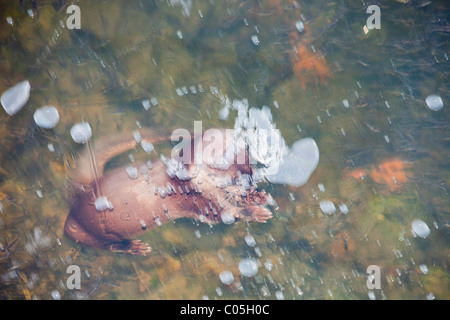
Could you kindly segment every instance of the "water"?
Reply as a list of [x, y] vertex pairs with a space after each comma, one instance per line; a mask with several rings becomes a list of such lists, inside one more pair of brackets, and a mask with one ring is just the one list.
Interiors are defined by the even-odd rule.
[[[383, 2], [381, 28], [364, 34], [363, 25], [368, 17], [362, 4], [321, 0], [294, 6], [288, 1], [191, 1], [123, 1], [109, 2], [79, 1], [82, 18], [81, 30], [69, 30], [65, 25], [67, 14], [59, 2], [46, 2], [32, 9], [18, 0], [5, 5], [0, 35], [2, 62], [0, 94], [27, 79], [32, 90], [1, 101], [0, 120], [0, 297], [12, 299], [231, 299], [450, 299], [448, 230], [450, 205], [448, 191], [450, 174], [448, 158], [449, 49], [446, 1], [403, 4], [395, 1]], [[243, 222], [228, 215], [228, 224], [211, 225], [187, 219], [162, 223], [155, 208], [147, 208], [159, 226], [137, 237], [152, 246], [152, 252], [141, 258], [80, 246], [66, 237], [63, 231], [73, 189], [70, 177], [77, 158], [88, 142], [104, 137], [131, 137], [138, 129], [145, 143], [144, 130], [150, 128], [167, 138], [178, 127], [193, 132], [193, 122], [202, 120], [203, 130], [214, 127], [249, 128], [247, 121], [280, 131], [271, 135], [286, 143], [273, 157], [266, 157], [256, 148], [251, 151], [260, 159], [261, 180], [272, 158], [284, 159], [289, 169], [272, 181], [257, 184], [273, 196], [272, 217], [267, 223]], [[132, 175], [146, 175], [151, 182], [153, 164], [163, 155], [170, 158], [172, 143], [152, 143], [138, 146], [107, 164], [107, 169], [126, 168], [134, 158]], [[46, 104], [57, 108], [60, 120], [50, 131], [37, 126], [32, 115]], [[71, 265], [81, 266], [81, 290], [67, 289], [67, 269]], [[367, 289], [367, 266], [381, 266], [381, 289]], [[251, 258], [258, 272], [250, 277], [242, 276], [238, 263]], [[296, 143], [310, 137], [318, 147], [306, 157]], [[426, 238], [413, 235], [414, 220], [422, 220], [430, 232]], [[335, 207], [335, 214], [327, 215], [321, 211], [320, 201], [329, 200]], [[249, 246], [245, 240], [250, 233], [258, 246]], [[187, 173], [177, 166], [174, 172], [184, 179]], [[169, 199], [168, 186], [160, 186], [164, 196]], [[297, 164], [302, 161], [309, 163], [307, 170]], [[147, 163], [148, 171], [143, 171], [139, 163]]]

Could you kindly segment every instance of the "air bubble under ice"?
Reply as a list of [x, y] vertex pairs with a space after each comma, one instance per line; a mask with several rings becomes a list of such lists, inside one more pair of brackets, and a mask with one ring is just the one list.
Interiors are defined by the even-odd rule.
[[49, 129], [54, 128], [58, 123], [60, 118], [59, 115], [58, 110], [53, 106], [44, 106], [44, 107], [37, 109], [34, 114], [33, 117], [37, 125], [42, 128]]
[[425, 99], [427, 105], [430, 110], [437, 111], [441, 110], [443, 107], [443, 103], [442, 98], [438, 95], [433, 94], [426, 97], [426, 101]]
[[70, 133], [73, 140], [77, 143], [83, 144], [85, 143], [91, 138], [92, 134], [92, 130], [88, 122], [81, 122], [76, 124], [71, 128]]
[[412, 230], [414, 234], [422, 238], [427, 238], [430, 234], [430, 230], [426, 223], [424, 221], [417, 219], [412, 222]]
[[322, 200], [320, 203], [320, 207], [323, 213], [326, 214], [330, 215], [336, 212], [336, 208], [332, 201], [326, 200]]
[[239, 269], [242, 275], [246, 277], [250, 277], [255, 276], [258, 272], [258, 263], [253, 259], [249, 258], [245, 258], [239, 262]]
[[222, 283], [226, 285], [232, 284], [234, 281], [234, 277], [231, 271], [225, 270], [219, 274], [219, 277]]
[[10, 88], [3, 93], [1, 97], [1, 103], [5, 111], [11, 116], [15, 114], [22, 109], [22, 107], [28, 102], [31, 87], [29, 82], [26, 80], [21, 82]]

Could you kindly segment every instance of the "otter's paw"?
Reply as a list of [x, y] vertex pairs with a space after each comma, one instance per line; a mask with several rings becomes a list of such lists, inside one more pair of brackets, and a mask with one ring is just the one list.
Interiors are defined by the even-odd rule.
[[272, 218], [272, 212], [267, 208], [263, 206], [250, 206], [240, 210], [239, 214], [241, 219], [242, 218], [248, 221], [255, 221], [263, 223]]
[[151, 252], [151, 247], [145, 243], [140, 240], [124, 240], [123, 242], [110, 244], [108, 247], [108, 249], [114, 252], [125, 253], [133, 255], [145, 255]]

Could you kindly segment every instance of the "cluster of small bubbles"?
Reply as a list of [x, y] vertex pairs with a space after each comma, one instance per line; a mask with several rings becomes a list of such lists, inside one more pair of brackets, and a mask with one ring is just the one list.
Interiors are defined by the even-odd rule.
[[257, 261], [251, 258], [245, 258], [239, 262], [239, 269], [242, 275], [246, 277], [250, 277], [255, 276], [258, 272], [258, 265]]
[[137, 179], [139, 174], [137, 168], [131, 165], [130, 165], [125, 168], [127, 169], [125, 169], [128, 175], [131, 179]]
[[187, 169], [185, 165], [181, 162], [180, 162], [173, 158], [171, 158], [171, 159], [163, 161], [167, 167], [166, 172], [169, 176], [169, 177], [173, 179], [176, 176], [179, 180], [184, 181], [190, 180], [192, 178]]
[[199, 229], [195, 230], [195, 235], [199, 240], [201, 237], [201, 235], [199, 230], [197, 230]]
[[219, 277], [222, 283], [226, 285], [228, 285], [234, 282], [234, 277], [231, 271], [225, 270], [219, 274]]
[[322, 200], [320, 203], [320, 207], [323, 213], [326, 214], [330, 215], [336, 212], [336, 208], [332, 201], [326, 200]]

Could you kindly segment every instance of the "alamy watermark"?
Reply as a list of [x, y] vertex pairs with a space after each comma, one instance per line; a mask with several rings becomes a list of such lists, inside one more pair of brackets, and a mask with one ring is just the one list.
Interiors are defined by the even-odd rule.
[[66, 283], [66, 287], [69, 289], [81, 289], [81, 271], [79, 266], [77, 265], [69, 265], [66, 270], [66, 273], [71, 275], [67, 278]]
[[81, 29], [81, 10], [79, 6], [75, 5], [71, 5], [67, 7], [66, 13], [71, 15], [67, 18], [66, 23], [66, 25], [68, 29], [72, 30], [73, 29]]
[[368, 14], [372, 14], [367, 18], [366, 23], [363, 28], [364, 33], [367, 34], [370, 30], [377, 29], [381, 29], [381, 10], [379, 6], [375, 5], [371, 5], [367, 8], [366, 13]]
[[[233, 129], [218, 129], [214, 128], [206, 130], [203, 134], [202, 125], [202, 121], [194, 121], [194, 133], [192, 136], [188, 129], [180, 128], [174, 130], [171, 136], [171, 142], [180, 142], [171, 150], [171, 158], [181, 163], [188, 164], [204, 164], [218, 166], [236, 164], [240, 165], [251, 164], [269, 164], [276, 167], [271, 169], [277, 169], [283, 152], [283, 148], [284, 144], [282, 140], [281, 134], [278, 129], [269, 129], [255, 128], [237, 131]], [[245, 151], [248, 151], [250, 157], [248, 159]]]
[[367, 267], [366, 273], [368, 274], [368, 278], [366, 284], [367, 288], [370, 290], [377, 289], [381, 289], [381, 270], [379, 266], [377, 265], [371, 265]]

